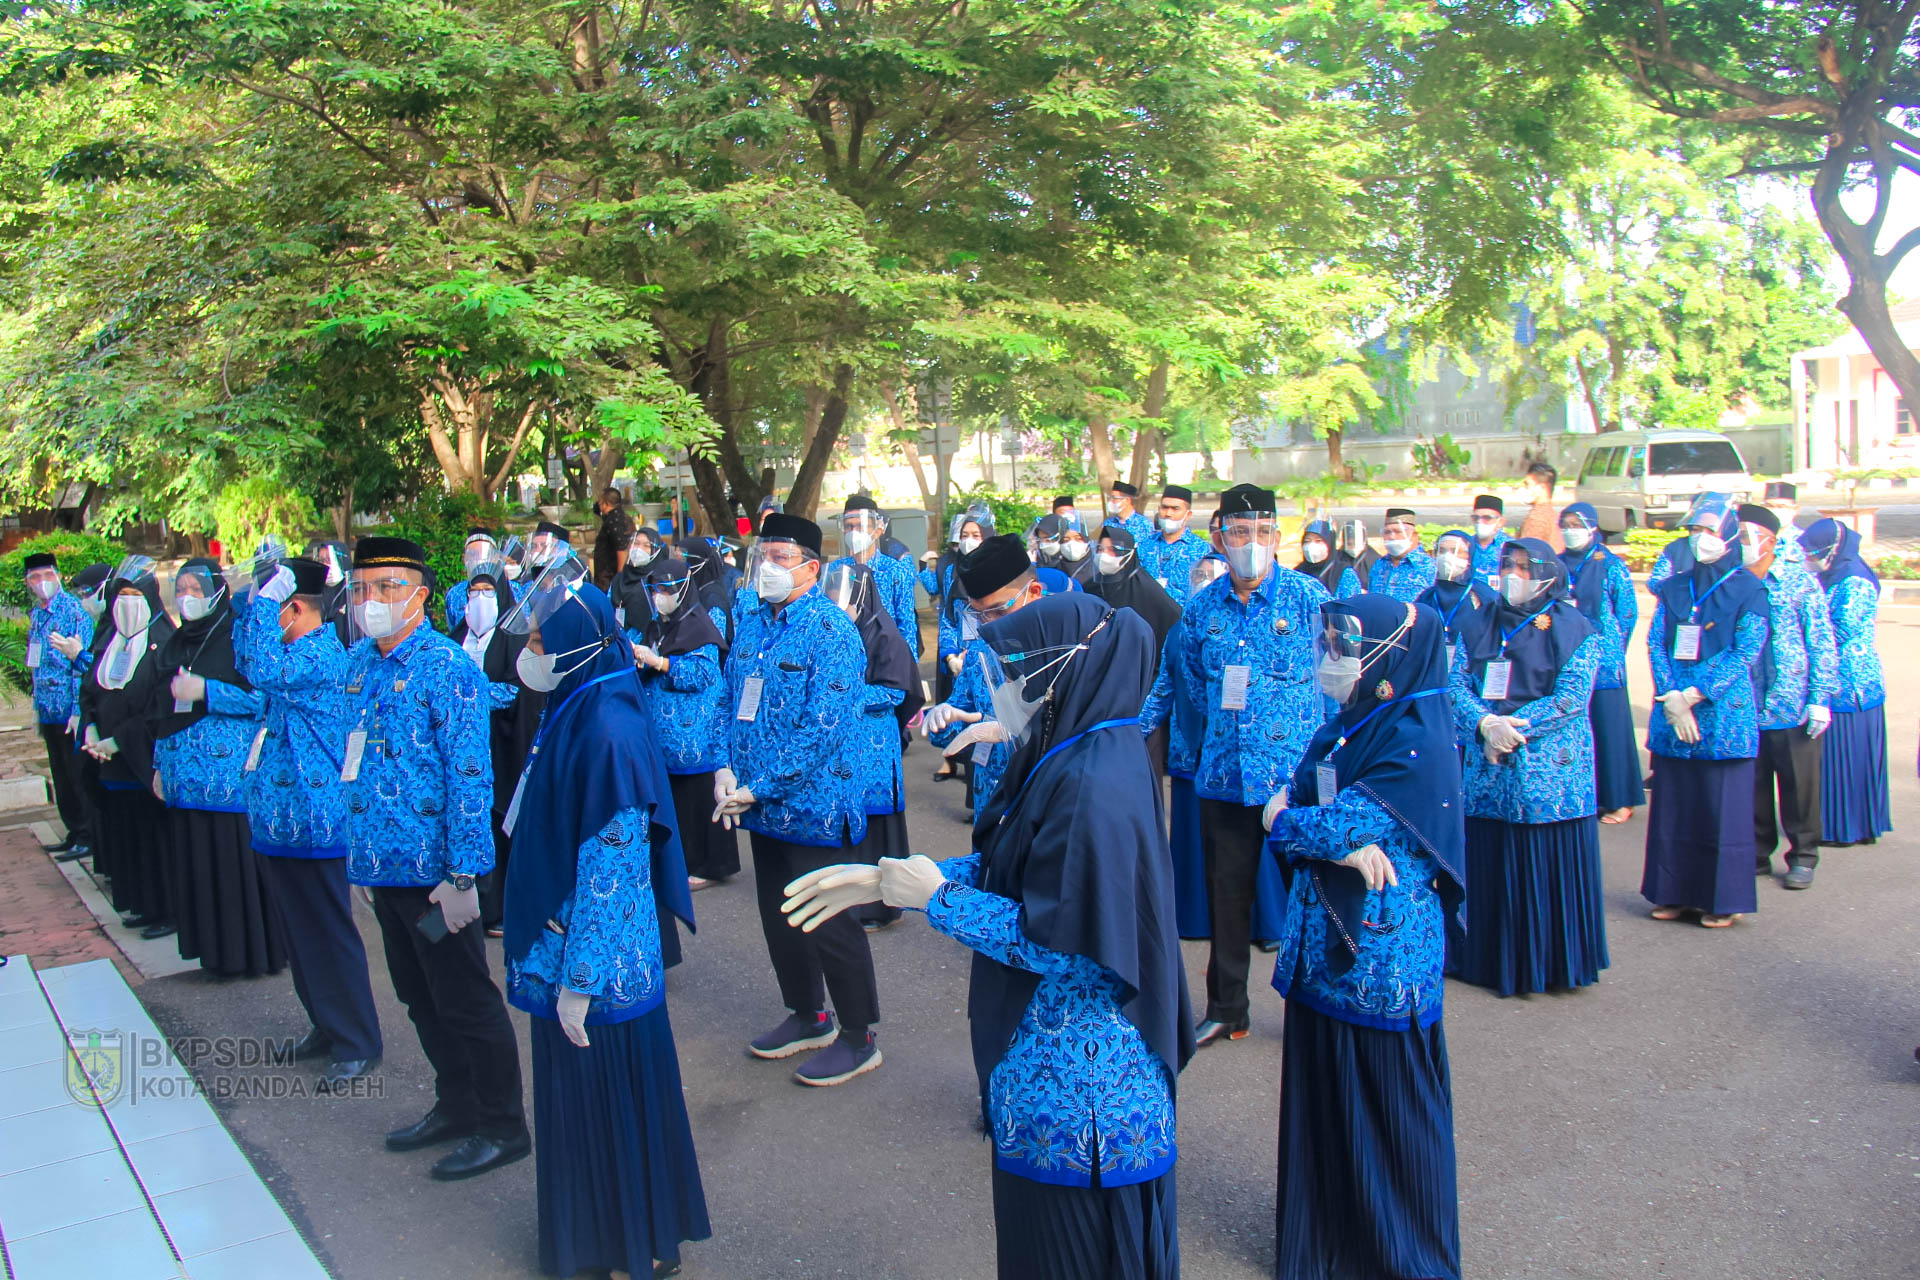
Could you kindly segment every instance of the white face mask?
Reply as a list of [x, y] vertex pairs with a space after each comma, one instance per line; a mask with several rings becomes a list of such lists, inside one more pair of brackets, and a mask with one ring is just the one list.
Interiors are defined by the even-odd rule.
[[1226, 547], [1225, 554], [1234, 577], [1242, 582], [1257, 582], [1264, 579], [1273, 562], [1273, 550], [1271, 546], [1262, 544], [1255, 539], [1243, 545]]
[[213, 607], [213, 601], [203, 596], [186, 595], [179, 597], [178, 603], [181, 616], [184, 621], [196, 621], [206, 617]]
[[1186, 528], [1186, 521], [1175, 518], [1165, 518], [1159, 521], [1162, 532], [1169, 537], [1176, 536], [1185, 532]]
[[1098, 573], [1103, 576], [1112, 576], [1119, 572], [1123, 563], [1123, 559], [1119, 554], [1104, 552], [1096, 553], [1096, 568]]
[[44, 603], [51, 600], [58, 591], [59, 585], [56, 579], [47, 578], [35, 580], [29, 584], [32, 594]]
[[563, 678], [556, 670], [558, 655], [537, 653], [530, 648], [523, 648], [516, 661], [516, 673], [521, 683], [528, 689], [545, 693], [556, 689]]
[[770, 603], [782, 602], [792, 595], [795, 588], [795, 576], [793, 570], [766, 560], [758, 568], [755, 589], [761, 599]]
[[649, 594], [654, 610], [662, 616], [670, 616], [679, 606], [679, 600], [675, 595], [669, 592], [658, 592]]
[[369, 600], [354, 606], [357, 623], [362, 634], [377, 640], [389, 637], [404, 626], [409, 616], [406, 612], [409, 602], [397, 605], [381, 600]]
[[649, 542], [640, 542], [632, 545], [629, 552], [629, 562], [642, 567], [651, 565], [658, 556], [660, 548]]
[[964, 555], [970, 554], [981, 545], [982, 539], [978, 537], [967, 537], [963, 536], [958, 541], [959, 552]]
[[1503, 596], [1508, 603], [1515, 607], [1523, 607], [1538, 598], [1548, 584], [1515, 574], [1502, 575], [1501, 586]]
[[470, 595], [466, 607], [466, 619], [470, 633], [477, 635], [489, 633], [498, 621], [498, 597], [492, 593], [476, 593]]
[[873, 544], [873, 536], [864, 529], [850, 529], [843, 532], [843, 546], [847, 553], [856, 556], [865, 553]]
[[123, 636], [132, 636], [147, 629], [151, 615], [149, 604], [143, 596], [125, 596], [114, 599], [112, 610], [116, 631]]
[[1568, 549], [1577, 551], [1586, 549], [1591, 543], [1593, 538], [1593, 531], [1580, 527], [1568, 527], [1563, 530], [1563, 542]]
[[1497, 518], [1476, 518], [1474, 522], [1478, 535], [1483, 538], [1490, 538], [1504, 530], [1504, 522]]
[[1064, 559], [1070, 562], [1077, 562], [1084, 559], [1088, 554], [1089, 546], [1086, 542], [1077, 540], [1072, 542], [1063, 541], [1060, 545], [1060, 553]]
[[1039, 541], [1036, 550], [1043, 556], [1057, 556], [1061, 551], [1062, 544], [1057, 541]]
[[1396, 559], [1403, 557], [1411, 550], [1412, 544], [1410, 540], [1403, 538], [1386, 538], [1383, 543], [1387, 556]]
[[1117, 499], [1111, 498], [1106, 501], [1105, 507], [1106, 513], [1111, 516], [1121, 514], [1122, 508], [1122, 503]]
[[1303, 544], [1303, 556], [1308, 563], [1315, 564], [1323, 563], [1329, 557], [1329, 549], [1323, 541], [1310, 541]]
[[106, 611], [106, 603], [104, 599], [96, 596], [90, 596], [82, 600], [83, 607], [89, 615], [97, 622]]
[[1467, 557], [1457, 553], [1447, 553], [1436, 558], [1437, 576], [1440, 580], [1452, 582], [1463, 581], [1468, 574], [1470, 563]]
[[521, 564], [509, 562], [505, 567], [505, 572], [509, 581], [517, 581], [521, 576], [523, 570]]
[[1726, 553], [1727, 545], [1724, 539], [1713, 533], [1696, 533], [1691, 536], [1692, 548], [1695, 559], [1700, 563], [1709, 564], [1717, 562]]
[[1761, 529], [1748, 527], [1742, 529], [1742, 551], [1744, 564], [1754, 564], [1765, 558], [1773, 549], [1765, 532]]
[[1316, 668], [1316, 678], [1322, 692], [1343, 706], [1350, 696], [1362, 673], [1362, 665], [1359, 657], [1323, 655]]
[[996, 721], [1005, 728], [1012, 743], [1020, 742], [1031, 725], [1032, 720], [1046, 702], [1046, 694], [1058, 678], [1057, 670], [1039, 696], [1029, 702], [1025, 695], [1026, 687], [1062, 665], [1087, 646], [1082, 642], [1030, 674], [994, 685], [990, 695]]

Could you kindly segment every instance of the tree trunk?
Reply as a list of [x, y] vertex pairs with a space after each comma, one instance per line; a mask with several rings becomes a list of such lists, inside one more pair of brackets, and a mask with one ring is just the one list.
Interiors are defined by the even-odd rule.
[[1155, 455], [1164, 453], [1163, 415], [1166, 402], [1169, 367], [1165, 360], [1155, 365], [1150, 374], [1143, 402], [1143, 420], [1138, 428], [1132, 451], [1129, 480], [1137, 488], [1143, 490], [1148, 486], [1151, 461]]
[[[911, 433], [910, 420], [917, 420], [917, 405], [910, 414], [909, 406], [902, 404], [895, 385], [891, 380], [882, 380], [878, 385], [887, 408], [894, 433], [900, 441], [921, 495], [923, 506], [937, 521], [939, 513], [935, 511], [936, 495], [929, 485], [915, 435]], [[912, 398], [915, 394], [912, 385], [908, 382], [905, 386], [905, 395]]]
[[1341, 480], [1351, 480], [1351, 471], [1343, 456], [1343, 431], [1339, 428], [1327, 429], [1325, 436], [1327, 447], [1329, 473]]
[[715, 528], [729, 534], [736, 528], [730, 499], [738, 499], [751, 517], [771, 486], [748, 470], [734, 434], [735, 408], [731, 400], [730, 361], [727, 345], [727, 324], [719, 317], [710, 322], [707, 344], [693, 356], [695, 361], [688, 389], [701, 399], [705, 412], [720, 430], [712, 457], [690, 456], [699, 498]]
[[1109, 419], [1104, 408], [1090, 406], [1088, 413], [1088, 437], [1096, 478], [1102, 494], [1109, 491], [1117, 476], [1115, 454], [1109, 427]]
[[851, 363], [841, 363], [835, 370], [833, 386], [827, 398], [814, 436], [802, 459], [786, 504], [787, 512], [812, 520], [819, 500], [821, 483], [848, 412], [848, 399], [854, 382], [855, 370]]
[[[1920, 245], [1920, 226], [1907, 230], [1886, 253], [1878, 253], [1874, 242], [1882, 222], [1871, 214], [1866, 223], [1854, 222], [1839, 202], [1853, 160], [1868, 144], [1889, 145], [1880, 135], [1881, 123], [1876, 114], [1878, 93], [1862, 93], [1867, 100], [1843, 104], [1839, 125], [1829, 137], [1829, 149], [1812, 187], [1812, 200], [1818, 220], [1849, 274], [1850, 289], [1837, 306], [1859, 332], [1908, 406], [1920, 406], [1920, 360], [1899, 334], [1890, 316], [1886, 283], [1905, 256]], [[1876, 211], [1892, 200], [1891, 186], [1899, 171], [1896, 165], [1875, 163]]]
[[603, 430], [598, 444], [599, 464], [593, 468], [589, 476], [588, 489], [590, 497], [596, 499], [606, 489], [611, 486], [614, 475], [626, 461], [626, 443], [614, 437], [610, 430]]

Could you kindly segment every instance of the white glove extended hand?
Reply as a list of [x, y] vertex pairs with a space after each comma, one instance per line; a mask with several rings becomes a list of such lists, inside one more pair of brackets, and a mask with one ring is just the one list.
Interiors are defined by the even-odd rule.
[[946, 880], [937, 863], [925, 855], [915, 854], [906, 859], [881, 858], [879, 862], [881, 898], [887, 906], [904, 909], [923, 910]]
[[1284, 787], [1270, 798], [1263, 811], [1262, 820], [1263, 828], [1270, 832], [1278, 815], [1289, 807], [1289, 798], [1288, 789]]
[[589, 1047], [589, 1039], [585, 1024], [585, 1019], [589, 1010], [591, 997], [563, 986], [558, 993], [556, 1004], [556, 1018], [567, 1039], [577, 1047]]
[[293, 594], [296, 586], [296, 576], [284, 565], [275, 566], [274, 572], [259, 589], [259, 593], [265, 598], [281, 604]]
[[738, 817], [755, 803], [756, 799], [750, 790], [742, 787], [735, 787], [719, 800], [713, 815], [713, 820], [719, 822], [725, 830], [731, 830], [739, 825]]
[[1351, 852], [1340, 860], [1341, 865], [1349, 866], [1361, 872], [1369, 891], [1377, 891], [1385, 886], [1398, 884], [1397, 874], [1389, 858], [1377, 844], [1370, 844], [1362, 848]]
[[1490, 715], [1483, 718], [1478, 727], [1483, 743], [1483, 753], [1489, 763], [1496, 764], [1504, 757], [1528, 742], [1524, 731], [1531, 723], [1523, 718]]
[[187, 702], [198, 702], [204, 698], [206, 689], [205, 678], [181, 669], [171, 681], [171, 694], [177, 700]]
[[714, 790], [713, 795], [716, 805], [721, 803], [729, 793], [737, 787], [738, 783], [737, 777], [729, 767], [722, 767], [714, 771]]
[[982, 720], [975, 716], [975, 722], [957, 734], [942, 753], [949, 758], [981, 742], [995, 743], [1007, 741], [1008, 735], [1004, 726], [996, 720]]
[[828, 919], [851, 907], [881, 901], [881, 868], [862, 864], [839, 864], [817, 869], [785, 885], [786, 898], [781, 907], [790, 925], [810, 933]]
[[49, 643], [59, 652], [70, 661], [77, 657], [82, 648], [82, 644], [78, 636], [66, 636], [52, 633], [49, 637]]
[[650, 669], [664, 671], [667, 667], [667, 662], [648, 646], [637, 644], [632, 646], [636, 662], [641, 666]]
[[1689, 698], [1689, 690], [1674, 690], [1661, 697], [1663, 712], [1676, 737], [1684, 744], [1695, 744], [1702, 740], [1692, 706], [1697, 697]]
[[1830, 709], [1821, 705], [1809, 705], [1806, 726], [1808, 737], [1818, 739], [1831, 724], [1832, 716]]
[[964, 659], [963, 654], [955, 653], [947, 655], [946, 663], [951, 674], [958, 676], [963, 669]]
[[983, 718], [980, 713], [966, 711], [949, 703], [940, 703], [926, 710], [923, 716], [922, 723], [923, 732], [929, 736], [933, 733], [940, 732], [955, 722], [974, 723]]
[[478, 919], [480, 912], [479, 896], [477, 884], [464, 891], [456, 889], [451, 882], [442, 880], [429, 894], [429, 901], [439, 904], [450, 933], [457, 933]]

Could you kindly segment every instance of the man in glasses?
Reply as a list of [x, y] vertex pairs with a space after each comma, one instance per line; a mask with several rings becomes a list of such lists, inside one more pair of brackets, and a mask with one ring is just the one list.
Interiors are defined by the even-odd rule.
[[494, 867], [489, 684], [482, 669], [454, 641], [423, 624], [429, 589], [425, 549], [406, 539], [366, 536], [356, 544], [350, 586], [355, 642], [347, 658], [346, 688], [349, 724], [340, 778], [345, 787], [349, 880], [365, 889], [380, 927], [392, 985], [407, 1009], [436, 1076], [436, 1104], [421, 1120], [386, 1135], [387, 1149], [404, 1152], [454, 1140], [459, 1144], [431, 1168], [435, 1179], [456, 1180], [480, 1174], [530, 1154], [516, 1039], [500, 992], [488, 970], [476, 880]]

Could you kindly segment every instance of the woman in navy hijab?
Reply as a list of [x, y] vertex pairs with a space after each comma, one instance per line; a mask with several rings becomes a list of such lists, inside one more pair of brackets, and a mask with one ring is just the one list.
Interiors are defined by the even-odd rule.
[[1560, 553], [1573, 603], [1598, 631], [1602, 646], [1589, 713], [1593, 728], [1597, 806], [1602, 824], [1617, 825], [1630, 819], [1634, 809], [1646, 803], [1639, 752], [1626, 685], [1625, 651], [1638, 619], [1638, 602], [1627, 565], [1606, 547], [1593, 505], [1579, 501], [1562, 510], [1559, 521], [1566, 550]]
[[1178, 1276], [1174, 1092], [1176, 1076], [1193, 1052], [1190, 1009], [1172, 910], [1171, 873], [1161, 806], [1136, 715], [1155, 671], [1152, 631], [1137, 616], [1080, 592], [1045, 597], [1022, 586], [1008, 602], [1014, 611], [980, 628], [1007, 680], [993, 692], [997, 718], [1016, 742], [1007, 773], [974, 826], [974, 854], [936, 864], [924, 856], [819, 870], [789, 885], [789, 919], [802, 928], [875, 896], [894, 906], [925, 911], [930, 925], [974, 950], [969, 1008], [975, 1064], [995, 1154], [993, 1181], [999, 1276], [1004, 1280], [1164, 1280]]
[[643, 703], [631, 652], [607, 596], [586, 578], [584, 567], [571, 557], [547, 569], [500, 626], [527, 633], [518, 671], [526, 686], [547, 694], [542, 724], [507, 817], [514, 840], [505, 900], [505, 957], [510, 1001], [531, 1016], [540, 1267], [563, 1276], [588, 1268], [646, 1272], [652, 1262], [678, 1263], [680, 1242], [711, 1234], [664, 996], [660, 903], [692, 927], [690, 892], [675, 830], [672, 796]]
[[1885, 688], [1875, 639], [1880, 580], [1860, 556], [1860, 534], [1830, 518], [1812, 524], [1800, 540], [1810, 569], [1817, 572], [1826, 596], [1839, 658], [1839, 690], [1832, 702], [1833, 721], [1823, 737], [1822, 798], [1823, 843], [1830, 845], [1870, 844], [1892, 830], [1885, 720]]
[[1324, 604], [1317, 679], [1340, 712], [1313, 737], [1289, 786], [1268, 804], [1269, 850], [1288, 871], [1291, 892], [1273, 984], [1286, 1001], [1280, 1108], [1276, 1275], [1324, 1280], [1396, 1277], [1455, 1280], [1461, 1275], [1450, 1076], [1442, 1019], [1443, 924], [1462, 903], [1462, 782], [1447, 694], [1448, 663], [1439, 615], [1428, 607], [1365, 594]]

